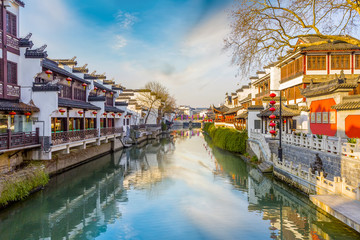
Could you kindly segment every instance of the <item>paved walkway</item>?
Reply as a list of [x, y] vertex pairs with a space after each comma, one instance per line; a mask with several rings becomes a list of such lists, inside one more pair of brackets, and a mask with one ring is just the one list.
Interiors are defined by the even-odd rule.
[[311, 195], [310, 198], [313, 203], [322, 209], [335, 217], [351, 227], [360, 233], [360, 201], [358, 201], [338, 195]]

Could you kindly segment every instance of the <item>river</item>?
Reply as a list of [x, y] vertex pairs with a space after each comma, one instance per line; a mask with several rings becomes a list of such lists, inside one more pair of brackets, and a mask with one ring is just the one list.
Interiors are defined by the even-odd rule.
[[174, 140], [164, 139], [150, 143], [142, 147], [127, 149], [102, 157], [52, 178], [48, 186], [43, 190], [32, 195], [28, 199], [14, 204], [0, 212], [0, 240], [41, 239], [45, 240], [62, 239], [246, 239], [360, 239], [360, 235], [345, 225], [331, 217], [322, 213], [302, 194], [273, 179], [269, 176], [264, 176], [233, 154], [212, 147], [211, 141], [202, 135], [201, 131], [177, 131]]

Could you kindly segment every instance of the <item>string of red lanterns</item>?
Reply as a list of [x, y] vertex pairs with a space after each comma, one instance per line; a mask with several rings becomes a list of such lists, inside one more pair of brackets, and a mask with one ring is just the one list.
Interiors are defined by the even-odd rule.
[[[274, 114], [274, 113], [276, 110], [277, 109], [273, 106], [277, 103], [276, 102], [275, 100], [271, 100], [270, 103], [271, 107], [268, 109], [273, 113], [268, 117], [271, 119], [270, 122], [269, 127], [273, 129], [269, 131], [272, 136], [275, 137], [277, 133], [275, 129], [276, 125], [276, 122], [275, 124], [274, 119], [277, 117]], [[275, 93], [271, 93], [269, 96], [273, 99], [277, 96], [276, 95]]]

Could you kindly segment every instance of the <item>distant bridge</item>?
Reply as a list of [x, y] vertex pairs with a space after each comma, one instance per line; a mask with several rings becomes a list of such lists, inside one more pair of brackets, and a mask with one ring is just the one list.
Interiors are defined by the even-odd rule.
[[173, 125], [174, 127], [178, 126], [185, 127], [191, 127], [189, 126], [193, 127], [202, 128], [203, 124], [203, 120], [176, 120]]

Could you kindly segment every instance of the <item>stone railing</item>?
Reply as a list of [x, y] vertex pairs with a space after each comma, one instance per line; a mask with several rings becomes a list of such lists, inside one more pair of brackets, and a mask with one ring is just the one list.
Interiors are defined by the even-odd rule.
[[312, 184], [316, 189], [316, 194], [336, 194], [345, 196], [350, 198], [354, 200], [360, 200], [360, 185], [356, 186], [356, 187], [346, 184], [346, 179], [339, 177], [334, 177], [333, 181], [329, 180], [324, 177], [323, 172], [321, 172], [317, 175], [312, 173], [311, 168], [306, 169], [305, 170], [301, 164], [296, 165], [298, 166], [293, 165], [293, 162], [289, 162], [283, 161], [285, 162], [274, 161], [274, 165], [275, 167], [284, 171], [290, 174], [298, 177], [307, 182]]
[[259, 131], [261, 130], [251, 130], [250, 133], [249, 139], [252, 140], [257, 141], [260, 146], [260, 148], [267, 162], [271, 160], [271, 151], [269, 147], [269, 145], [266, 140], [264, 135]]
[[19, 147], [23, 147], [40, 144], [39, 137], [39, 129], [37, 128], [35, 132], [22, 132], [14, 133], [10, 131], [12, 130], [8, 130], [6, 134], [1, 134], [0, 137], [0, 150], [17, 148]]
[[87, 130], [67, 131], [62, 132], [58, 132], [52, 133], [52, 138], [51, 140], [53, 145], [57, 145], [65, 143], [73, 142], [82, 140], [87, 139], [95, 138], [98, 137], [98, 130], [96, 129], [87, 129]]
[[355, 143], [348, 143], [345, 139], [334, 137], [323, 136], [319, 139], [316, 135], [308, 134], [304, 134], [296, 135], [293, 133], [291, 134], [283, 134], [282, 137], [283, 143], [292, 145], [306, 148], [331, 154], [341, 155], [347, 157], [358, 159], [360, 160], [360, 142], [358, 141]]

